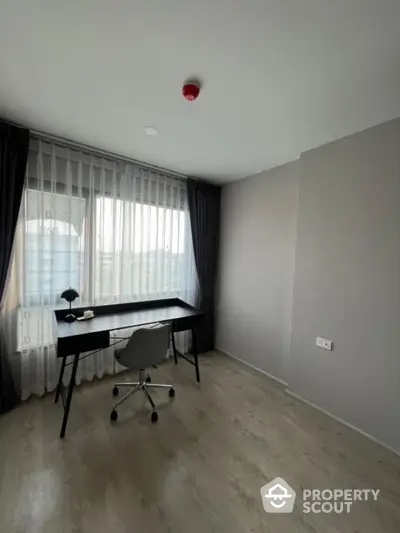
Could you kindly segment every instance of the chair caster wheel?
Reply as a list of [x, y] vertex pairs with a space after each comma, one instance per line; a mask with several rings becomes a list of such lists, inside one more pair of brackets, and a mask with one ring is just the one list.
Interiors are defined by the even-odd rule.
[[153, 411], [151, 415], [151, 422], [153, 422], [154, 423], [158, 421], [158, 413], [154, 411]]
[[112, 410], [110, 416], [110, 420], [112, 421], [116, 421], [118, 417], [118, 414], [116, 410]]
[[172, 398], [175, 396], [175, 391], [172, 387], [170, 390], [169, 388], [169, 397]]
[[115, 397], [118, 396], [119, 392], [119, 390], [117, 386], [115, 386], [112, 391], [112, 395]]
[[152, 379], [151, 381], [151, 376], [147, 376], [145, 381], [147, 382], [145, 383], [151, 383]]

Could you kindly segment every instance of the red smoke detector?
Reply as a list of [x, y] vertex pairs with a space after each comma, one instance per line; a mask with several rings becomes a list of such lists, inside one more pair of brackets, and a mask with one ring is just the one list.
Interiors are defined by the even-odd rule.
[[198, 84], [193, 82], [188, 82], [183, 85], [182, 89], [182, 93], [186, 100], [193, 101], [198, 97], [200, 90], [200, 88]]

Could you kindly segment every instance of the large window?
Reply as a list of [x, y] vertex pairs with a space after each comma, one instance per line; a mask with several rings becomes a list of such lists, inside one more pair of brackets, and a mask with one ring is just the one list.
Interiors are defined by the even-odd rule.
[[63, 290], [71, 286], [77, 289], [83, 302], [102, 303], [166, 297], [181, 293], [187, 283], [188, 253], [187, 217], [183, 210], [134, 201], [126, 201], [96, 194], [92, 202], [87, 198], [26, 188], [25, 195], [25, 214], [23, 238], [24, 265], [23, 278], [23, 306], [62, 304], [60, 297]]
[[[68, 305], [59, 295], [70, 286], [78, 291], [80, 298], [72, 305], [82, 306], [178, 296], [193, 303], [196, 281], [185, 182], [162, 173], [149, 170], [117, 160], [108, 159], [32, 138], [29, 149], [24, 194], [16, 232], [14, 258], [10, 274], [5, 304], [3, 308], [6, 318], [5, 327], [10, 353], [20, 352], [22, 397], [26, 398], [33, 392], [41, 395], [45, 390], [53, 390], [57, 383], [57, 362], [53, 335], [54, 309]], [[84, 359], [79, 366], [77, 381], [115, 372], [113, 351], [109, 349]], [[188, 351], [189, 335], [182, 334], [177, 340], [182, 352]]]

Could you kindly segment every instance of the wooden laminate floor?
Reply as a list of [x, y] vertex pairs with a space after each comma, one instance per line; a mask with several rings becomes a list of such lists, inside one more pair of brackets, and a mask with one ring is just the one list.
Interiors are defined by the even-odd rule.
[[[148, 406], [142, 397], [135, 396], [120, 408], [118, 422], [112, 425], [109, 420], [113, 378], [82, 385], [76, 389], [66, 439], [61, 442], [58, 437], [61, 411], [51, 396], [26, 402], [0, 419], [0, 531], [6, 533], [61, 532], [122, 533], [209, 533], [263, 532], [280, 533], [330, 532], [377, 533], [400, 532], [400, 458], [285, 393], [284, 388], [264, 376], [220, 354], [201, 358], [202, 386], [195, 385], [193, 368], [182, 361], [176, 368], [171, 362], [152, 373], [153, 381], [173, 381], [176, 386], [176, 398], [171, 402], [164, 390], [154, 394], [160, 416], [157, 425], [150, 424]], [[301, 488], [380, 488], [378, 502], [355, 502], [349, 514], [303, 514]], [[259, 488], [277, 476], [284, 478], [298, 493], [293, 514], [265, 514], [261, 502]]]

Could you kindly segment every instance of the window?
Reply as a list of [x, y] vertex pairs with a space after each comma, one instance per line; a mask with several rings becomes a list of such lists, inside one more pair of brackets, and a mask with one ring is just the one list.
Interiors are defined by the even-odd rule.
[[83, 197], [30, 189], [26, 189], [24, 203], [25, 213], [23, 239], [24, 266], [23, 287], [23, 306], [65, 304], [60, 298], [62, 291], [71, 286], [78, 290], [81, 303], [105, 303], [167, 297], [181, 294], [187, 284], [188, 248], [187, 216], [184, 210], [98, 195], [91, 201], [89, 195]]
[[64, 289], [70, 286], [82, 287], [83, 277], [84, 249], [84, 225], [85, 199], [27, 189], [25, 193], [25, 230], [23, 235], [24, 249], [24, 278], [23, 305], [46, 305], [60, 302], [60, 295]]
[[159, 298], [168, 296], [175, 292], [179, 293], [184, 288], [185, 248], [185, 213], [179, 210], [103, 197], [97, 197], [96, 202], [96, 240], [95, 299], [101, 301], [150, 298], [155, 297]]
[[[46, 390], [53, 390], [57, 382], [57, 368], [53, 332], [53, 310], [57, 307], [66, 307], [67, 303], [60, 298], [62, 291], [71, 286], [79, 292], [80, 298], [72, 306], [81, 306], [178, 296], [192, 303], [196, 289], [196, 278], [185, 183], [159, 172], [151, 171], [136, 165], [118, 161], [32, 138], [29, 147], [24, 194], [15, 236], [14, 255], [4, 308], [5, 328], [10, 353], [21, 352], [21, 386], [23, 397], [27, 397], [33, 392], [41, 394]], [[115, 370], [112, 350], [105, 350], [101, 354], [89, 357], [80, 364], [77, 379], [89, 379]], [[180, 350], [184, 352], [188, 350], [189, 336], [182, 333]]]

